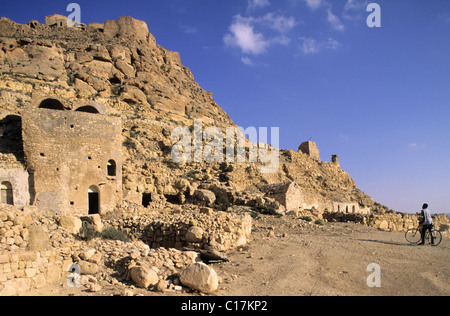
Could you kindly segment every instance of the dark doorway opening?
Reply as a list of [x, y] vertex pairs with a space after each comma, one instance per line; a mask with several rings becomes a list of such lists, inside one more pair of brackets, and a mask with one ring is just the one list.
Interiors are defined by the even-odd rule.
[[59, 101], [55, 99], [46, 99], [40, 103], [39, 108], [47, 109], [58, 110], [64, 111], [65, 109], [62, 103]]
[[181, 204], [180, 201], [180, 197], [177, 195], [164, 195], [168, 203], [175, 204], [175, 205], [180, 204]]
[[99, 112], [95, 107], [91, 106], [82, 106], [75, 110], [77, 112], [82, 112], [94, 114], [99, 114]]
[[99, 196], [98, 188], [94, 186], [91, 186], [89, 189], [88, 195], [89, 203], [89, 214], [91, 215], [95, 214], [99, 214], [100, 209]]
[[148, 207], [152, 201], [152, 198], [151, 193], [144, 193], [142, 197], [142, 204], [144, 207]]

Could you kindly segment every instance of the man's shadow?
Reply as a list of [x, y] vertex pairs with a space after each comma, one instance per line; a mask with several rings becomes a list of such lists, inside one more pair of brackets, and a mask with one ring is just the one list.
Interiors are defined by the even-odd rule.
[[416, 244], [407, 243], [406, 241], [403, 243], [394, 242], [390, 241], [377, 240], [369, 239], [355, 239], [359, 241], [371, 242], [383, 244], [389, 245], [404, 246], [410, 247], [413, 246], [413, 247], [418, 245]]

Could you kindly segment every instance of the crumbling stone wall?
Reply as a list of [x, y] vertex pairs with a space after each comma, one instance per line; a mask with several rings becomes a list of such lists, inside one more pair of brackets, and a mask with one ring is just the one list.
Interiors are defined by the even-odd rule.
[[[375, 213], [371, 214], [352, 214], [328, 212], [323, 214], [323, 218], [329, 221], [346, 222], [356, 222], [371, 227], [393, 232], [405, 232], [409, 229], [418, 227], [419, 215], [415, 214], [394, 213], [378, 214]], [[440, 230], [443, 236], [450, 237], [450, 233], [449, 229], [450, 225], [450, 218], [444, 214], [437, 215], [432, 215], [436, 229]]]
[[[22, 294], [34, 289], [39, 289], [49, 284], [53, 284], [59, 282], [64, 276], [64, 272], [68, 266], [72, 263], [71, 257], [72, 247], [76, 247], [74, 243], [69, 244], [55, 243], [60, 247], [52, 247], [49, 237], [49, 231], [45, 231], [43, 227], [49, 228], [49, 225], [42, 225], [36, 216], [36, 209], [32, 207], [27, 207], [23, 209], [3, 205], [0, 210], [0, 296], [9, 296]], [[57, 232], [58, 238], [54, 238], [61, 241], [61, 232]]]
[[136, 216], [136, 214], [125, 215], [117, 219], [107, 220], [105, 225], [114, 227], [132, 236], [140, 239], [153, 248], [158, 248], [160, 247], [181, 249], [186, 246], [193, 246], [201, 248], [205, 248], [212, 247], [220, 251], [226, 251], [236, 247], [243, 246], [249, 241], [252, 228], [252, 219], [249, 214], [241, 215], [222, 212], [216, 212], [209, 208], [202, 208], [200, 212], [194, 210], [181, 213], [181, 211], [163, 213], [157, 212], [150, 212], [144, 215]]

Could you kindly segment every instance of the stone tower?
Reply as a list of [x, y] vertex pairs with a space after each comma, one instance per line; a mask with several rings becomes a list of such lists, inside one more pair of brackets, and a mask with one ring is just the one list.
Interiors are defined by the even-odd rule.
[[308, 141], [301, 144], [298, 149], [299, 152], [303, 152], [305, 154], [309, 156], [313, 159], [317, 161], [320, 161], [320, 155], [319, 150], [316, 143], [312, 141]]

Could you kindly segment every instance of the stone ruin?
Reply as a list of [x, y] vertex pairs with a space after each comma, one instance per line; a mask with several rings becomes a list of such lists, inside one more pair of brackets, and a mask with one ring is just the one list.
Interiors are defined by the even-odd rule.
[[320, 161], [320, 155], [319, 150], [316, 143], [312, 141], [306, 141], [308, 142], [304, 142], [299, 146], [298, 150], [311, 157], [311, 159], [318, 161]]
[[2, 185], [2, 203], [23, 207], [27, 205], [35, 205], [41, 210], [51, 210], [56, 213], [61, 212], [80, 215], [87, 214], [104, 214], [113, 210], [122, 203], [122, 131], [120, 118], [106, 115], [105, 107], [97, 103], [80, 103], [71, 110], [68, 104], [64, 104], [54, 97], [37, 100], [28, 108], [23, 111], [20, 122], [22, 133], [22, 142], [25, 164], [25, 169], [16, 167], [12, 168], [3, 167], [0, 171], [0, 178]]

